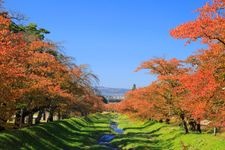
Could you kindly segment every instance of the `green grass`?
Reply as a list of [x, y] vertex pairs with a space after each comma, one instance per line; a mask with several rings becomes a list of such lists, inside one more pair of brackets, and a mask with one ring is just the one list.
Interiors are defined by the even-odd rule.
[[64, 149], [62, 150], [79, 149], [105, 149], [104, 146], [97, 145], [97, 141], [101, 135], [106, 133], [110, 133], [109, 123], [112, 116], [111, 114], [104, 115], [102, 114], [89, 115], [89, 116], [85, 118], [73, 118], [55, 122], [51, 123], [43, 124], [36, 126], [28, 128], [24, 128], [19, 130], [15, 130], [5, 131], [0, 134], [0, 149], [7, 150], [23, 149], [24, 150], [28, 149], [55, 150]]
[[122, 135], [118, 135], [111, 143], [117, 145], [122, 149], [149, 150], [149, 149], [154, 150], [180, 150], [184, 149], [189, 150], [225, 150], [225, 139], [221, 137], [208, 134], [200, 134], [194, 133], [185, 135], [183, 131], [180, 127], [149, 121], [144, 122], [140, 121], [133, 121], [124, 116], [118, 116], [119, 127], [124, 129], [125, 133]]
[[119, 134], [110, 142], [115, 146], [119, 147], [119, 149], [150, 150], [225, 150], [225, 139], [219, 136], [214, 136], [206, 133], [200, 134], [194, 133], [185, 135], [180, 127], [150, 121], [130, 120], [125, 115], [111, 114], [93, 114], [83, 118], [73, 118], [46, 124], [15, 130], [5, 131], [0, 133], [0, 150], [15, 150], [19, 149], [26, 150], [30, 149], [41, 150], [68, 150], [73, 149], [77, 150], [82, 149], [105, 150], [110, 149], [105, 146], [98, 144], [98, 139], [104, 134], [113, 133], [109, 127], [110, 121], [115, 121], [119, 123], [119, 128], [124, 128], [124, 134]]

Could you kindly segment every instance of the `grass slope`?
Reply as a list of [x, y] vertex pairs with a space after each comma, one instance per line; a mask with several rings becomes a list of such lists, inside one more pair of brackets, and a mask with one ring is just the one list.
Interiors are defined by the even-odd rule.
[[133, 121], [124, 116], [118, 116], [119, 127], [124, 129], [125, 133], [122, 135], [118, 135], [112, 142], [112, 144], [118, 145], [121, 149], [150, 150], [183, 150], [181, 149], [188, 150], [225, 150], [225, 140], [221, 137], [216, 137], [212, 135], [206, 134], [193, 134], [195, 133], [185, 135], [180, 127], [168, 125], [166, 124], [149, 121], [145, 122], [139, 121]]
[[0, 133], [0, 149], [7, 150], [24, 149], [22, 150], [30, 149], [57, 150], [61, 149], [65, 150], [76, 149], [105, 149], [104, 146], [97, 145], [97, 141], [102, 134], [111, 132], [109, 126], [110, 119], [114, 116], [110, 114], [105, 115], [101, 114], [95, 114], [89, 116], [85, 118], [73, 118], [55, 122], [51, 123], [43, 124], [36, 126], [28, 128], [24, 128], [19, 130], [3, 131], [5, 132]]
[[149, 150], [197, 150], [225, 150], [225, 139], [207, 134], [189, 134], [185, 135], [180, 127], [149, 121], [148, 122], [129, 120], [126, 116], [114, 114], [94, 114], [84, 118], [73, 118], [46, 124], [42, 124], [37, 126], [15, 130], [5, 131], [0, 133], [0, 150], [14, 150], [21, 149], [25, 150], [30, 149], [53, 150], [68, 150], [73, 149], [77, 150], [82, 149], [105, 150], [110, 149], [105, 146], [97, 144], [99, 139], [103, 134], [112, 133], [111, 129], [109, 127], [110, 121], [116, 121], [119, 123], [119, 127], [124, 129], [124, 134], [120, 134], [116, 135], [116, 138], [111, 141], [111, 144], [122, 149]]

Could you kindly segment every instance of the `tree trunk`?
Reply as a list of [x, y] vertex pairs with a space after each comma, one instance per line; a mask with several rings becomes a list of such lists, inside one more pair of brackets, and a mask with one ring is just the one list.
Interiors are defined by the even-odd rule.
[[49, 112], [49, 116], [48, 117], [47, 122], [52, 122], [53, 120], [54, 111], [53, 108], [50, 108]]
[[200, 133], [201, 133], [201, 129], [200, 118], [197, 119], [196, 130]]
[[46, 111], [44, 109], [43, 116], [43, 120], [47, 121], [46, 120]]
[[58, 120], [61, 120], [61, 113], [59, 108], [58, 111]]
[[15, 127], [20, 128], [22, 127], [25, 122], [25, 120], [24, 109], [20, 109], [22, 110], [16, 112], [15, 119]]
[[35, 113], [31, 112], [28, 116], [28, 125], [31, 126], [32, 126], [33, 122], [33, 114]]
[[36, 119], [35, 120], [35, 124], [39, 124], [41, 119], [44, 112], [43, 108], [42, 110], [41, 108], [38, 113], [38, 115]]
[[20, 112], [20, 123], [19, 127], [21, 128], [25, 122], [25, 120], [24, 109], [21, 109]]
[[1, 124], [0, 126], [0, 131], [6, 130], [5, 129]]
[[18, 111], [17, 113], [16, 111], [14, 123], [16, 128], [19, 128], [20, 126], [20, 111]]
[[214, 129], [214, 134], [213, 132], [214, 136], [216, 136], [217, 132], [217, 128], [215, 126]]
[[189, 120], [190, 130], [195, 131], [196, 131], [196, 121], [193, 119], [191, 119]]
[[195, 125], [197, 126], [197, 130], [200, 134], [201, 132], [201, 125], [199, 124]]
[[165, 120], [166, 124], [170, 124], [170, 119], [168, 118]]
[[85, 112], [81, 111], [81, 116], [85, 116]]
[[185, 134], [189, 133], [187, 125], [187, 122], [184, 120], [182, 120], [185, 131]]
[[0, 131], [5, 130], [5, 127], [4, 127], [6, 123], [6, 121], [5, 120], [0, 118]]
[[68, 114], [66, 113], [64, 113], [60, 116], [62, 116], [62, 119], [64, 119], [68, 118]]
[[183, 114], [181, 114], [180, 117], [182, 119], [182, 123], [185, 131], [185, 134], [188, 134], [189, 133], [186, 120], [185, 119], [185, 115]]

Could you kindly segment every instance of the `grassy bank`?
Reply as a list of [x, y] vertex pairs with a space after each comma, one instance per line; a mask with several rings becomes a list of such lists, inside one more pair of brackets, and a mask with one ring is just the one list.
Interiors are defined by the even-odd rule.
[[85, 118], [73, 118], [55, 122], [51, 123], [44, 124], [28, 128], [24, 128], [19, 130], [3, 131], [5, 132], [0, 133], [0, 149], [7, 150], [7, 149], [11, 150], [20, 149], [29, 149], [56, 150], [61, 149], [65, 150], [74, 149], [104, 149], [105, 146], [97, 145], [97, 141], [102, 134], [110, 132], [109, 125], [110, 120], [113, 116], [110, 114], [105, 115], [101, 114], [95, 114], [89, 116]]
[[118, 116], [119, 127], [124, 129], [125, 133], [116, 137], [112, 142], [114, 144], [123, 149], [147, 150], [151, 149], [156, 150], [184, 150], [225, 150], [225, 140], [223, 137], [210, 135], [211, 134], [201, 134], [193, 133], [185, 135], [180, 127], [168, 125], [166, 124], [148, 121], [148, 122], [137, 121], [133, 121], [124, 116]]
[[149, 121], [146, 122], [128, 119], [126, 116], [113, 114], [94, 114], [84, 118], [73, 118], [46, 124], [42, 124], [37, 126], [15, 130], [5, 131], [0, 133], [0, 149], [7, 150], [27, 149], [56, 150], [68, 150], [73, 149], [77, 150], [82, 149], [105, 150], [110, 149], [105, 146], [98, 144], [98, 140], [103, 134], [112, 133], [111, 129], [109, 127], [110, 121], [115, 121], [119, 123], [119, 128], [123, 128], [125, 134], [118, 134], [111, 142], [115, 147], [119, 147], [119, 149], [152, 150], [221, 150], [225, 150], [225, 140], [223, 137], [206, 134], [194, 134], [194, 133], [185, 135], [180, 127]]

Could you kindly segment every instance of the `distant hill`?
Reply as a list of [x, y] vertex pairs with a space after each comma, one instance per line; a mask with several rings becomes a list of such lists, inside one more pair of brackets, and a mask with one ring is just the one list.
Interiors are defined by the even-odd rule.
[[106, 96], [122, 96], [131, 89], [119, 88], [112, 88], [100, 86], [95, 88], [100, 92], [101, 95]]

